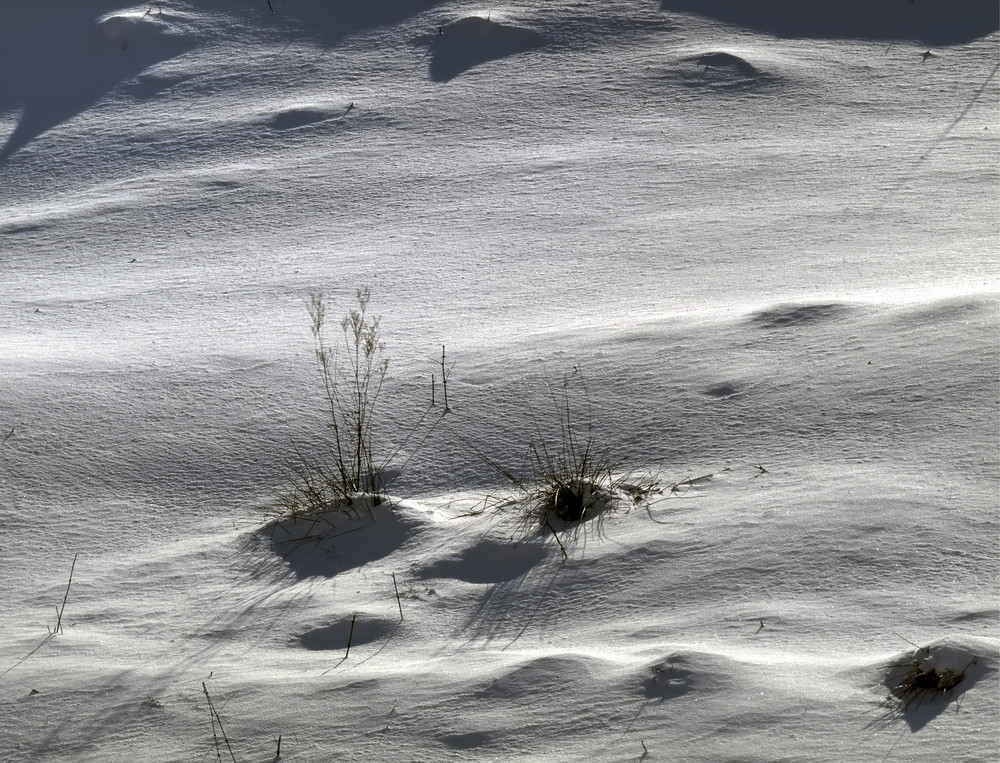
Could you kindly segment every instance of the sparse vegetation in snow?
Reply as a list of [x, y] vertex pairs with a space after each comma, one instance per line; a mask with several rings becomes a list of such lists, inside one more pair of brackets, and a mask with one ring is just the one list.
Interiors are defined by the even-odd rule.
[[292, 465], [291, 487], [280, 497], [280, 505], [289, 517], [315, 514], [339, 508], [349, 514], [355, 513], [351, 508], [357, 494], [370, 495], [377, 506], [384, 499], [385, 489], [382, 477], [385, 468], [384, 453], [378, 453], [375, 436], [378, 409], [388, 369], [388, 360], [380, 328], [380, 316], [369, 315], [370, 287], [360, 287], [356, 293], [356, 305], [348, 309], [339, 322], [340, 338], [331, 340], [328, 333], [327, 302], [322, 294], [312, 294], [308, 305], [314, 344], [314, 355], [322, 381], [328, 434], [323, 455], [312, 457], [299, 454], [298, 462]]

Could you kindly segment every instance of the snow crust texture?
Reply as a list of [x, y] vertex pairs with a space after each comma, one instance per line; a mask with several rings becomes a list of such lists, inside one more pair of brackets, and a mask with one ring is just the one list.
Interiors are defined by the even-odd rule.
[[[0, 366], [0, 761], [712, 761], [994, 761], [1000, 753], [1000, 325], [1000, 177], [1000, 13], [995, 2], [601, 1], [508, 2], [172, 0], [132, 5], [105, 0], [6, 3], [0, 32]], [[388, 500], [291, 519], [275, 510], [298, 457], [321, 458], [331, 440], [305, 303], [322, 291], [336, 320], [367, 283], [391, 359], [374, 434], [387, 459]], [[525, 503], [533, 451], [566, 448], [567, 426], [613, 466], [606, 510], [554, 528]], [[441, 350], [446, 347], [450, 412], [442, 413]]]

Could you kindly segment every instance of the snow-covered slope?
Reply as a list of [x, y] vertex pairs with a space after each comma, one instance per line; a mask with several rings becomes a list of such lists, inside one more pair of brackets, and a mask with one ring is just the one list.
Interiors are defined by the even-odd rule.
[[[804, 11], [799, 3], [651, 2], [319, 2], [208, 0], [122, 5], [104, 0], [40, 1], [6, 8], [0, 39], [0, 93], [0, 550], [0, 760], [274, 760], [316, 761], [350, 756], [374, 760], [994, 760], [998, 752], [998, 430], [998, 14], [995, 3], [847, 3]], [[392, 457], [392, 499], [370, 522], [273, 523], [272, 509], [298, 453], [319, 454], [326, 430], [305, 299], [322, 291], [340, 312], [361, 283], [370, 284], [391, 360], [376, 433]], [[530, 441], [558, 447], [561, 409], [550, 392], [571, 377], [574, 421], [623, 470], [659, 475], [663, 492], [564, 534], [524, 532], [501, 469], [520, 470]], [[450, 414], [428, 406], [442, 346], [448, 348]], [[212, 725], [208, 697], [220, 713], [232, 753]], [[426, 411], [420, 437], [404, 437]]]

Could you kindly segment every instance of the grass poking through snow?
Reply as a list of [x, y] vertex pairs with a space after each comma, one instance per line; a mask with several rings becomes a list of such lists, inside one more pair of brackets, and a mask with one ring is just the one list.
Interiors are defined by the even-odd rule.
[[573, 372], [565, 376], [557, 387], [548, 386], [548, 397], [556, 416], [557, 426], [546, 433], [535, 418], [535, 438], [528, 444], [526, 468], [518, 472], [486, 459], [518, 490], [519, 495], [503, 502], [504, 507], [513, 507], [518, 517], [518, 534], [523, 537], [536, 532], [552, 532], [565, 557], [568, 553], [558, 534], [565, 531], [575, 532], [593, 520], [599, 521], [609, 512], [638, 505], [660, 488], [656, 475], [642, 475], [628, 471], [624, 460], [609, 447], [601, 445], [595, 438], [590, 401], [580, 368], [574, 368]]

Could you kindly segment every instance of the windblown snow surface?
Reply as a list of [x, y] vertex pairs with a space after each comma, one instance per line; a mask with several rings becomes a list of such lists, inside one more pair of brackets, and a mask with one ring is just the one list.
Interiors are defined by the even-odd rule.
[[[0, 761], [580, 761], [995, 761], [998, 754], [998, 485], [998, 208], [998, 8], [993, 0], [811, 3], [572, 0], [533, 2], [270, 0], [172, 0], [127, 6], [106, 0], [5, 2], [0, 27], [0, 658]], [[368, 283], [391, 358], [376, 434], [391, 459], [391, 501], [367, 521], [331, 528], [273, 524], [272, 513], [298, 452], [317, 456], [328, 433], [305, 301], [322, 291], [338, 316]], [[561, 534], [521, 531], [501, 469], [518, 472], [531, 441], [558, 448], [560, 407], [549, 394], [571, 379], [576, 426], [625, 471], [659, 475], [662, 492]], [[918, 702], [891, 696], [900, 669], [914, 668]], [[442, 416], [439, 359], [446, 345], [451, 413]], [[429, 408], [432, 373], [438, 373], [437, 406]]]

